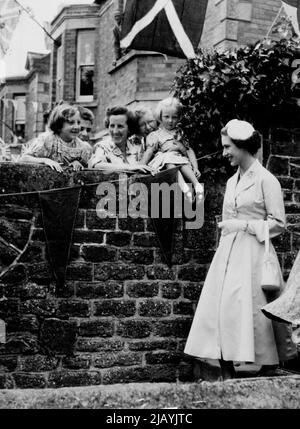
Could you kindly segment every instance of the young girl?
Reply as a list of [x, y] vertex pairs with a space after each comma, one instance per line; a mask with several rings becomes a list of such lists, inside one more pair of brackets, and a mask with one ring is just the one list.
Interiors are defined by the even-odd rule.
[[[157, 120], [160, 124], [158, 130], [151, 132], [146, 139], [146, 150], [141, 160], [141, 164], [148, 164], [154, 170], [159, 170], [165, 167], [168, 169], [175, 167], [176, 165], [180, 165], [180, 171], [187, 182], [183, 182], [182, 186], [182, 190], [191, 202], [193, 198], [193, 193], [186, 183], [192, 183], [198, 200], [203, 199], [203, 186], [197, 181], [201, 174], [198, 169], [197, 161], [194, 151], [189, 147], [187, 143], [183, 143], [180, 135], [176, 127], [180, 117], [182, 106], [178, 99], [170, 97], [159, 102], [155, 112]], [[155, 153], [154, 159], [152, 158]]]
[[36, 163], [48, 165], [52, 169], [62, 173], [64, 166], [71, 166], [76, 171], [80, 170], [87, 166], [88, 161], [92, 154], [92, 148], [87, 142], [83, 141], [79, 138], [80, 127], [81, 121], [79, 112], [77, 107], [66, 104], [59, 104], [52, 111], [49, 118], [49, 130], [39, 135], [27, 148], [20, 161], [25, 162]]

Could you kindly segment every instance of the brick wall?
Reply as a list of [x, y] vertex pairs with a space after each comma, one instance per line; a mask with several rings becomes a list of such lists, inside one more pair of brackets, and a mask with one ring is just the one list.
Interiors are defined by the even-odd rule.
[[63, 99], [67, 102], [73, 102], [76, 98], [76, 56], [77, 30], [67, 30], [63, 35], [62, 39], [62, 43], [64, 48], [63, 56], [64, 60], [64, 80]]
[[264, 1], [256, 0], [209, 0], [207, 9], [206, 18], [203, 30], [203, 34], [201, 40], [201, 47], [206, 48], [210, 48], [214, 47], [221, 50], [256, 42], [266, 36], [282, 4], [281, 0], [268, 0]]

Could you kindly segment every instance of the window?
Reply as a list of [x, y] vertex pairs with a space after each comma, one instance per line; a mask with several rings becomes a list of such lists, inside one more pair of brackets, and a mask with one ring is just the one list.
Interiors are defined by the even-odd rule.
[[77, 47], [77, 57], [76, 96], [77, 101], [82, 101], [86, 102], [93, 101], [94, 85], [94, 60], [95, 38], [95, 34], [94, 30], [82, 30], [78, 32]]
[[24, 94], [20, 95], [14, 95], [14, 130], [16, 135], [23, 138], [25, 137], [25, 133], [26, 111], [26, 99]]
[[62, 46], [57, 47], [57, 59], [56, 78], [56, 101], [59, 101], [63, 99], [63, 53]]

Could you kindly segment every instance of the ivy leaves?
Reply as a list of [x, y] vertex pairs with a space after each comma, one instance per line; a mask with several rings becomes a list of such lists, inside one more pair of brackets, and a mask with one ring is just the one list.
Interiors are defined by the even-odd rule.
[[300, 85], [292, 81], [292, 75], [294, 71], [292, 64], [295, 59], [300, 57], [300, 51], [298, 43], [294, 39], [276, 41], [265, 40], [252, 45], [225, 52], [212, 51], [208, 52], [200, 51], [196, 59], [190, 59], [179, 69], [173, 85], [174, 92], [184, 105], [184, 113], [180, 126], [184, 134], [199, 155], [213, 152], [219, 146], [219, 137], [221, 128], [231, 119], [236, 118], [248, 120], [263, 133], [267, 132], [270, 127], [278, 125], [278, 121], [283, 122], [287, 120], [298, 115], [300, 110], [297, 102], [300, 97]]

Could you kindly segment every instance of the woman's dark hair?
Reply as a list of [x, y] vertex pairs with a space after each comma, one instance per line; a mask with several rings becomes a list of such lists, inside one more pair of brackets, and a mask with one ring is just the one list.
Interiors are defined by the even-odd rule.
[[50, 114], [49, 118], [48, 123], [49, 128], [53, 131], [54, 134], [59, 134], [62, 129], [65, 122], [75, 115], [78, 111], [77, 107], [68, 105], [69, 104], [62, 104], [55, 107], [54, 107]]
[[109, 123], [111, 115], [112, 116], [121, 115], [125, 115], [127, 119], [128, 133], [128, 137], [129, 137], [137, 132], [138, 128], [137, 119], [133, 112], [126, 107], [124, 106], [115, 106], [107, 109], [106, 114], [105, 122], [104, 123], [106, 128], [109, 128]]
[[[261, 146], [261, 142], [262, 138], [261, 134], [257, 131], [254, 131], [252, 135], [252, 136], [245, 140], [239, 140], [230, 138], [233, 143], [240, 149], [243, 149], [250, 153], [251, 155], [255, 155], [257, 153]], [[223, 127], [221, 131], [221, 135], [223, 135], [228, 136], [227, 129], [227, 127]]]

